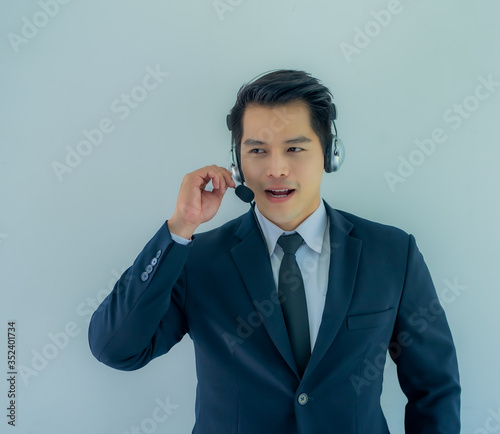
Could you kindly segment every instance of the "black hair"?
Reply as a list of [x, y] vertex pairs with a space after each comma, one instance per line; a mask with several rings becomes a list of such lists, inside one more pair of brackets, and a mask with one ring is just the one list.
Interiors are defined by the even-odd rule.
[[243, 115], [246, 108], [249, 104], [257, 104], [272, 107], [293, 102], [303, 102], [309, 108], [311, 127], [320, 140], [324, 155], [326, 155], [327, 146], [332, 143], [331, 121], [334, 116], [334, 108], [332, 104], [333, 96], [329, 89], [320, 83], [318, 79], [303, 71], [295, 70], [277, 70], [264, 75], [257, 79], [243, 85], [238, 91], [236, 101], [228, 117], [228, 125], [231, 130], [236, 149], [237, 158], [240, 162], [241, 143], [243, 132]]

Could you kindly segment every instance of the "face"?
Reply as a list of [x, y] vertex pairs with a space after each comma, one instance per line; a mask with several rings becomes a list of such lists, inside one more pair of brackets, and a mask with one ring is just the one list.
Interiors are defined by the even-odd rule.
[[320, 187], [324, 166], [324, 157], [319, 138], [311, 128], [309, 109], [304, 102], [294, 102], [272, 108], [256, 104], [247, 106], [243, 116], [243, 132], [241, 144], [241, 166], [246, 184], [255, 194], [255, 202], [263, 215], [282, 229], [288, 231], [294, 230], [310, 215], [314, 212], [321, 202]]

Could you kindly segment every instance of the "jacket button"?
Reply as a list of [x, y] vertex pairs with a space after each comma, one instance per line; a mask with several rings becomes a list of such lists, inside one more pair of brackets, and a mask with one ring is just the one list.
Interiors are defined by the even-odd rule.
[[153, 266], [155, 266], [156, 265], [158, 261], [156, 257], [152, 259], [151, 264]]
[[149, 264], [145, 267], [147, 268], [145, 269], [148, 274], [152, 272], [153, 270], [153, 266]]
[[305, 405], [308, 401], [308, 395], [305, 393], [301, 393], [298, 397], [298, 403], [301, 405]]
[[143, 272], [140, 277], [141, 277], [141, 279], [142, 281], [146, 281], [148, 279], [149, 275], [147, 272]]
[[162, 254], [162, 250], [158, 250], [156, 254], [156, 258], [158, 259], [161, 255]]

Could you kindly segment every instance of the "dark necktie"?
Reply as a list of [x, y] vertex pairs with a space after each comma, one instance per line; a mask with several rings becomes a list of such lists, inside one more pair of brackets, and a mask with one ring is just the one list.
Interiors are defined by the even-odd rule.
[[281, 235], [277, 242], [282, 247], [284, 254], [279, 270], [278, 293], [279, 298], [292, 349], [301, 377], [303, 374], [311, 353], [310, 347], [309, 324], [303, 279], [295, 257], [295, 253], [303, 241], [302, 237], [297, 233], [286, 235]]

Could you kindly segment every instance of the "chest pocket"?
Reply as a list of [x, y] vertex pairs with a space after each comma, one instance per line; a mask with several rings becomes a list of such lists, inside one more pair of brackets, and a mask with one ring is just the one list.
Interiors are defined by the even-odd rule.
[[368, 314], [356, 315], [352, 315], [347, 317], [347, 329], [352, 330], [365, 329], [378, 327], [392, 321], [395, 309], [391, 308], [381, 312], [377, 312]]

